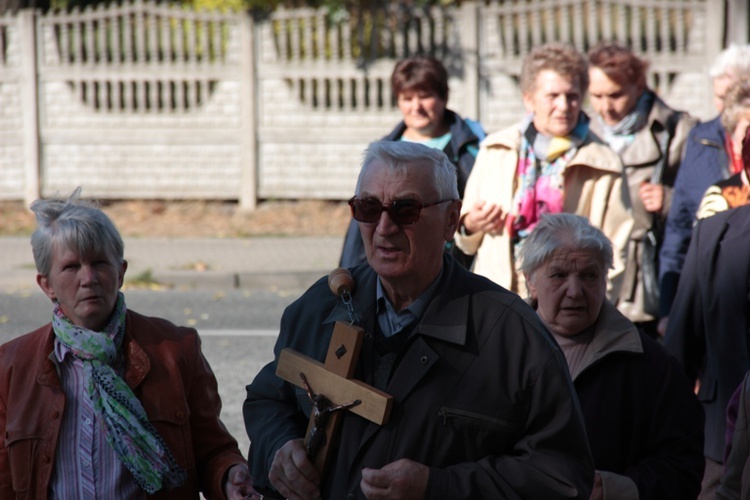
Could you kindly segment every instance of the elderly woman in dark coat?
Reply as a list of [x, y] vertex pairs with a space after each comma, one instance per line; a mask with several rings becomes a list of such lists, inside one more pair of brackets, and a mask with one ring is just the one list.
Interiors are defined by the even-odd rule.
[[658, 344], [640, 331], [605, 298], [607, 270], [612, 266], [613, 250], [608, 239], [584, 217], [572, 214], [544, 215], [523, 246], [521, 270], [524, 274], [532, 304], [561, 347], [566, 359], [581, 405], [596, 469], [595, 486], [591, 499], [633, 499], [696, 498], [700, 489], [703, 467], [703, 411], [686, 377], [674, 359]]

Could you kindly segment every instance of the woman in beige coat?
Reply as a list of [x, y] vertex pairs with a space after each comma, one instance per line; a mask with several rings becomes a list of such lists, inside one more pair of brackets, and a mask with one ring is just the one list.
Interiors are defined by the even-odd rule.
[[663, 240], [663, 230], [670, 207], [674, 183], [682, 160], [688, 133], [697, 121], [686, 113], [674, 110], [661, 100], [646, 84], [647, 63], [626, 47], [615, 43], [595, 45], [589, 52], [589, 98], [595, 113], [590, 128], [618, 153], [624, 165], [634, 218], [634, 227], [627, 247], [626, 267], [617, 307], [629, 319], [650, 336], [657, 337], [658, 293], [647, 294], [643, 279], [651, 277], [651, 290], [658, 291], [658, 253], [645, 251], [644, 242], [651, 228], [654, 239]]
[[570, 212], [588, 217], [615, 245], [614, 268], [610, 271], [608, 293], [611, 300], [616, 298], [624, 267], [624, 253], [633, 222], [630, 212], [627, 185], [623, 183], [622, 163], [617, 155], [588, 130], [588, 117], [580, 111], [588, 81], [587, 63], [583, 55], [567, 44], [554, 43], [537, 47], [524, 61], [520, 82], [523, 99], [530, 116], [517, 125], [490, 135], [483, 142], [466, 186], [459, 230], [456, 239], [457, 244], [465, 253], [476, 256], [473, 270], [517, 293], [525, 294], [526, 290], [522, 274], [518, 272], [516, 259], [524, 240], [544, 213]]

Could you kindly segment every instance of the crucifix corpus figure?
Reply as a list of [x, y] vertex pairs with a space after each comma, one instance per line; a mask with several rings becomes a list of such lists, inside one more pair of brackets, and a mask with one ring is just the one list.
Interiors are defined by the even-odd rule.
[[[288, 348], [281, 351], [276, 374], [283, 379], [297, 386], [305, 389], [313, 405], [309, 420], [305, 441], [307, 455], [321, 474], [325, 475], [331, 457], [338, 443], [342, 412], [348, 410], [376, 424], [383, 425], [387, 422], [392, 406], [392, 396], [353, 378], [364, 334], [362, 328], [339, 321], [335, 325], [325, 360], [325, 364]], [[317, 395], [312, 388], [320, 391]]]
[[361, 404], [361, 400], [357, 399], [348, 403], [337, 405], [333, 404], [325, 395], [314, 393], [304, 373], [300, 371], [300, 376], [307, 392], [308, 396], [313, 403], [313, 415], [314, 424], [308, 436], [306, 445], [307, 455], [310, 460], [314, 461], [318, 452], [327, 442], [326, 430], [325, 428], [330, 415], [337, 412], [342, 411], [357, 405]]

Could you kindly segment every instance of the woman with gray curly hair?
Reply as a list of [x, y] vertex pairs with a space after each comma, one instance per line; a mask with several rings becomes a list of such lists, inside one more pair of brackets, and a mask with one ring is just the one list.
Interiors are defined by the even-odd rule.
[[568, 212], [586, 216], [615, 242], [614, 268], [611, 274], [611, 296], [615, 296], [624, 265], [622, 256], [633, 222], [629, 210], [629, 196], [622, 175], [622, 164], [618, 156], [589, 130], [589, 119], [581, 110], [589, 79], [587, 62], [584, 56], [569, 44], [551, 43], [534, 49], [524, 60], [520, 80], [520, 89], [528, 115], [518, 124], [490, 135], [482, 142], [476, 162], [467, 182], [456, 244], [467, 254], [476, 255], [473, 270], [516, 292], [523, 290], [523, 275], [515, 270], [520, 249], [542, 214]]

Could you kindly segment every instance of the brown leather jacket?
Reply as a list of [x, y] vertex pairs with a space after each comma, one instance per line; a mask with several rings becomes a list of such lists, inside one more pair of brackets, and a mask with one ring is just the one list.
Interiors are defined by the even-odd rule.
[[[221, 404], [215, 377], [201, 351], [199, 338], [195, 329], [178, 327], [163, 319], [146, 317], [128, 310], [122, 351], [126, 361], [126, 372], [124, 378], [141, 402], [152, 423], [166, 442], [178, 462], [188, 472], [188, 479], [183, 487], [156, 494], [149, 498], [166, 499], [199, 498], [199, 490], [209, 499], [224, 498], [222, 479], [232, 465], [245, 462], [236, 442], [219, 419]], [[52, 359], [54, 335], [50, 324], [0, 346], [0, 499], [46, 499], [50, 480], [65, 402], [56, 366]]]

